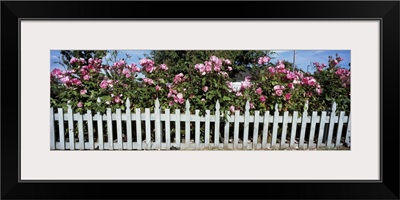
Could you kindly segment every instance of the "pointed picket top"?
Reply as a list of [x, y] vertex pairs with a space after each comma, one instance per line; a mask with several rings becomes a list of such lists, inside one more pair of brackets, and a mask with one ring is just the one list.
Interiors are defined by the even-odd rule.
[[218, 99], [215, 106], [216, 110], [219, 110], [220, 108], [219, 100]]
[[67, 106], [69, 111], [71, 109], [71, 105], [68, 104]]
[[190, 104], [188, 98], [186, 101], [186, 110], [189, 110], [190, 108]]
[[275, 107], [275, 112], [279, 112], [278, 108], [278, 104], [276, 102]]
[[308, 101], [307, 99], [304, 105], [304, 109], [303, 107], [304, 111], [306, 111], [308, 110]]
[[97, 103], [100, 104], [101, 102], [100, 98], [98, 97], [97, 99]]
[[158, 97], [155, 102], [155, 108], [158, 109], [160, 108], [160, 103]]
[[335, 112], [337, 108], [337, 106], [336, 102], [333, 102], [332, 108], [332, 112]]
[[131, 104], [129, 98], [127, 98], [126, 103], [126, 109], [130, 109]]
[[246, 112], [249, 111], [250, 107], [249, 101], [247, 100], [245, 107], [246, 111], [245, 109]]

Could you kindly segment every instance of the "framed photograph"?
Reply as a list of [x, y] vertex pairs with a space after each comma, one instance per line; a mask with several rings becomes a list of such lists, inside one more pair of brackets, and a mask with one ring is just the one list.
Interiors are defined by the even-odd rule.
[[[399, 129], [398, 125], [399, 113], [399, 1], [393, 1], [300, 1], [210, 2], [168, 1], [72, 2], [1, 1], [2, 72], [1, 199], [60, 199], [185, 198], [189, 196], [193, 198], [340, 199], [399, 199]], [[232, 187], [226, 192], [223, 186]]]

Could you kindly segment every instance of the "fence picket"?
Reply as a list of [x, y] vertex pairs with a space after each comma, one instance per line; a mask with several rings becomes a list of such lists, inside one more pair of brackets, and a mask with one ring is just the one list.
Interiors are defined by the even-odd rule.
[[334, 129], [335, 119], [336, 115], [335, 117], [336, 107], [336, 102], [334, 102], [332, 106], [332, 109], [330, 117], [329, 128], [327, 143], [326, 143], [328, 148], [330, 148], [332, 145], [333, 129]]
[[303, 148], [304, 146], [305, 130], [306, 132], [307, 120], [308, 116], [307, 115], [307, 109], [304, 109], [302, 116], [301, 130], [300, 134], [299, 143], [299, 148]]
[[264, 115], [263, 126], [262, 144], [262, 148], [267, 148], [267, 140], [268, 136], [269, 122], [269, 111], [266, 111]]
[[92, 150], [94, 150], [94, 142], [93, 125], [93, 116], [91, 110], [87, 110], [86, 116], [87, 116], [88, 132], [89, 149]]
[[348, 117], [347, 128], [345, 139], [345, 143], [349, 146], [350, 146], [351, 138], [351, 127], [350, 129], [351, 123], [351, 112]]
[[338, 123], [338, 127], [336, 137], [336, 141], [335, 145], [336, 147], [340, 145], [340, 143], [342, 132], [343, 127], [344, 119], [345, 112], [341, 111], [340, 114]]
[[146, 132], [146, 148], [149, 149], [151, 148], [151, 125], [150, 121], [151, 123], [150, 112], [150, 108], [146, 108], [145, 111], [145, 116]]
[[85, 149], [84, 144], [85, 144], [84, 140], [83, 125], [83, 117], [79, 112], [77, 115], [78, 122], [78, 126], [79, 142], [79, 146], [81, 150], [84, 150]]
[[195, 123], [195, 147], [197, 150], [200, 146], [200, 118], [199, 114], [200, 110], [195, 110], [195, 120], [196, 118]]
[[252, 143], [253, 145], [253, 150], [257, 149], [258, 138], [259, 126], [259, 115], [260, 111], [255, 111], [254, 118], [254, 122], [253, 139]]
[[209, 147], [210, 135], [210, 110], [206, 110], [205, 123], [205, 148], [208, 148]]
[[53, 150], [56, 148], [55, 134], [54, 119], [54, 113], [53, 108], [50, 108], [50, 149]]
[[247, 149], [248, 140], [249, 124], [249, 112], [250, 106], [249, 101], [247, 101], [245, 106], [245, 110], [244, 125], [243, 143], [243, 149]]
[[322, 111], [321, 115], [320, 124], [318, 136], [317, 147], [320, 147], [322, 144], [322, 140], [324, 135], [324, 131], [326, 120], [326, 111]]
[[[129, 98], [128, 97], [125, 103], [126, 124], [126, 132], [127, 144], [127, 148], [128, 150], [132, 150], [133, 149], [132, 128], [132, 119], [131, 110], [130, 106], [131, 106]], [[140, 142], [137, 142], [138, 146], [142, 145], [141, 144], [141, 140]], [[136, 119], [137, 121], [137, 116]]]
[[290, 142], [289, 146], [293, 148], [295, 144], [295, 140], [297, 128], [298, 113], [299, 112], [295, 111], [293, 113], [292, 119], [291, 134], [290, 138]]
[[176, 119], [175, 124], [175, 137], [176, 147], [181, 148], [181, 137], [180, 124], [181, 120], [180, 115], [180, 109], [176, 109], [175, 112]]
[[284, 147], [284, 146], [286, 142], [287, 127], [288, 119], [288, 111], [286, 111], [284, 112], [283, 121], [282, 128], [281, 143], [280, 141], [281, 148]]
[[74, 130], [73, 120], [73, 115], [72, 110], [70, 105], [68, 105], [68, 121], [69, 137], [69, 146], [70, 150], [74, 150], [75, 148]]
[[310, 133], [308, 144], [309, 149], [310, 148], [315, 146], [314, 141], [315, 133], [315, 129], [317, 121], [317, 112], [313, 111], [315, 112], [312, 112], [311, 124]]
[[123, 146], [122, 129], [122, 122], [121, 109], [117, 108], [119, 109], [116, 109], [116, 115], [117, 131], [117, 138], [118, 150], [123, 150]]
[[64, 123], [64, 115], [63, 110], [62, 108], [58, 108], [58, 114], [59, 130], [60, 146], [61, 149], [64, 150], [65, 150], [65, 140]]
[[229, 114], [227, 117], [228, 118], [225, 122], [224, 133], [224, 148], [228, 148], [229, 140], [229, 132], [230, 126], [229, 122], [230, 116]]
[[233, 144], [234, 150], [236, 150], [238, 146], [239, 128], [239, 121], [240, 111], [238, 110], [235, 111], [234, 124], [234, 146]]
[[215, 122], [214, 126], [215, 124], [214, 137], [214, 145], [218, 147], [219, 145], [219, 139], [220, 135], [219, 137], [220, 127], [220, 109], [219, 111], [220, 107], [219, 100], [217, 100], [215, 108]]
[[[135, 111], [136, 117], [135, 115], [136, 119], [136, 133], [137, 145], [137, 149], [140, 150], [143, 148], [142, 145], [142, 137], [141, 122], [142, 124], [141, 119], [141, 112], [140, 108], [136, 108], [136, 113]], [[132, 142], [132, 139], [131, 140]]]
[[103, 150], [104, 148], [104, 144], [103, 127], [103, 119], [101, 114], [99, 113], [101, 112], [97, 112], [96, 119], [97, 117], [98, 132], [98, 136], [99, 150]]
[[186, 116], [185, 127], [185, 143], [188, 147], [189, 150], [190, 148], [190, 105], [189, 100], [186, 100], [186, 110], [185, 112], [186, 114], [185, 118]]
[[277, 133], [278, 127], [279, 113], [278, 108], [278, 104], [275, 104], [275, 109], [273, 121], [273, 130], [271, 142], [271, 148], [275, 147], [276, 143]]
[[160, 104], [158, 98], [157, 98], [155, 102], [155, 106], [154, 110], [155, 116], [155, 127], [156, 135], [155, 133], [156, 141], [156, 147], [159, 151], [161, 148], [161, 144], [162, 140], [161, 135], [161, 123]]
[[108, 139], [107, 137], [108, 141], [108, 145], [109, 149], [107, 150], [113, 150], [114, 148], [113, 134], [112, 127], [112, 117], [111, 108], [107, 108], [107, 125], [108, 131], [107, 129]]
[[166, 149], [169, 150], [170, 150], [171, 144], [170, 137], [171, 139], [170, 132], [170, 109], [165, 109], [165, 133]]

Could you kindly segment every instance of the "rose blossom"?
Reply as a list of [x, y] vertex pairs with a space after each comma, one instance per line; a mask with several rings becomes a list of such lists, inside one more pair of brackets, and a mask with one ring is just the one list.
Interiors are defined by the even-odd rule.
[[86, 89], [82, 89], [81, 91], [80, 89], [80, 94], [82, 95], [87, 93], [87, 90]]
[[287, 101], [288, 100], [290, 100], [291, 96], [291, 95], [292, 94], [288, 93], [284, 95], [284, 99]]
[[260, 95], [262, 94], [262, 89], [260, 87], [256, 89], [256, 93]]
[[83, 108], [83, 103], [81, 102], [80, 101], [77, 105], [77, 107], [81, 108], [82, 106]]
[[206, 86], [204, 86], [203, 89], [204, 92], [207, 92], [208, 91], [208, 87]]
[[232, 104], [230, 107], [230, 111], [233, 112], [235, 111], [235, 108]]
[[267, 101], [266, 100], [266, 97], [263, 95], [260, 96], [260, 101], [263, 102]]

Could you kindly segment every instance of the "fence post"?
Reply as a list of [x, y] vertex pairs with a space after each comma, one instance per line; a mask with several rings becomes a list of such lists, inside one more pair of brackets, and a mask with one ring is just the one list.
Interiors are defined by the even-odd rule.
[[282, 149], [286, 144], [287, 127], [288, 119], [288, 111], [285, 111], [284, 113], [283, 120], [282, 131], [280, 145]]
[[233, 143], [234, 150], [236, 150], [238, 146], [239, 132], [239, 122], [240, 112], [239, 110], [235, 110], [234, 125], [234, 145]]
[[[101, 114], [99, 113], [101, 112], [97, 112], [96, 118], [97, 118], [98, 135], [98, 138], [99, 150], [103, 150], [104, 148], [104, 143], [103, 139], [104, 141], [103, 130], [103, 118]], [[99, 106], [101, 101], [99, 97], [98, 96], [97, 103]]]
[[74, 150], [75, 148], [74, 130], [73, 119], [74, 121], [73, 116], [72, 109], [70, 105], [68, 105], [68, 119], [69, 135], [69, 144], [70, 150]]
[[262, 149], [267, 148], [268, 131], [269, 127], [269, 121], [270, 111], [266, 111], [264, 115], [263, 121], [263, 125], [262, 142], [262, 147], [261, 147]]
[[140, 108], [136, 108], [135, 115], [136, 113], [136, 132], [137, 144], [137, 148], [138, 150], [142, 150], [142, 138], [141, 121], [141, 112]]
[[112, 126], [112, 117], [111, 108], [107, 108], [107, 126], [108, 130], [107, 131], [108, 137], [109, 149], [107, 150], [113, 150], [114, 148], [113, 134], [112, 129], [113, 129]]
[[271, 148], [273, 148], [276, 144], [277, 133], [278, 127], [278, 121], [279, 117], [278, 104], [275, 104], [275, 109], [273, 121], [273, 132], [271, 142]]
[[[126, 130], [127, 130], [126, 134], [127, 140], [127, 148], [128, 150], [132, 150], [132, 125], [131, 110], [130, 106], [131, 106], [129, 98], [128, 97], [125, 103], [126, 109], [125, 107], [126, 121]], [[139, 146], [139, 141], [138, 144]], [[141, 145], [141, 142], [140, 143]]]
[[157, 98], [155, 102], [155, 106], [154, 110], [155, 114], [155, 129], [156, 145], [156, 149], [157, 147], [159, 151], [161, 148], [161, 125], [160, 104], [158, 98]]
[[289, 145], [292, 149], [295, 145], [295, 141], [297, 128], [298, 112], [299, 111], [293, 111], [292, 122], [291, 130], [290, 143]]
[[338, 124], [339, 122], [336, 136], [336, 141], [335, 145], [336, 147], [341, 145], [340, 144], [340, 143], [342, 135], [343, 126], [344, 120], [343, 120], [345, 116], [344, 117], [345, 113], [346, 112], [342, 111], [340, 113]]
[[299, 148], [305, 147], [304, 146], [304, 139], [306, 130], [307, 120], [308, 101], [307, 100], [304, 106], [304, 110], [302, 115], [302, 119], [301, 130], [299, 142]]
[[58, 114], [59, 130], [60, 144], [60, 148], [63, 150], [67, 149], [65, 147], [65, 141], [64, 124], [64, 113], [62, 108], [58, 108]]
[[118, 148], [119, 150], [123, 150], [123, 146], [122, 129], [122, 117], [121, 110], [122, 109], [118, 108], [116, 110], [116, 115], [117, 131], [117, 140]]
[[333, 102], [332, 109], [330, 117], [329, 128], [327, 144], [328, 149], [329, 148], [331, 147], [333, 132], [335, 121], [336, 104], [336, 102]]
[[187, 146], [188, 149], [190, 149], [190, 104], [188, 98], [186, 101], [186, 112], [185, 110], [186, 115], [185, 130], [185, 142]]
[[176, 118], [175, 125], [175, 135], [176, 147], [181, 148], [181, 137], [180, 124], [181, 120], [180, 115], [180, 109], [175, 109], [175, 114]]
[[204, 147], [207, 148], [209, 148], [210, 134], [210, 110], [206, 110], [205, 123], [205, 143]]
[[249, 113], [250, 105], [248, 99], [245, 106], [244, 126], [243, 143], [242, 142], [243, 146], [242, 145], [243, 149], [247, 150], [248, 139], [249, 125]]
[[351, 126], [350, 128], [351, 124], [351, 113], [349, 113], [347, 125], [347, 129], [345, 139], [345, 143], [348, 144], [346, 145], [350, 147], [351, 146], [350, 141], [351, 143]]
[[215, 107], [215, 122], [214, 139], [214, 143], [215, 147], [219, 148], [219, 139], [220, 123], [220, 109], [219, 111], [220, 107], [219, 100], [217, 100]]
[[89, 144], [89, 148], [90, 150], [94, 150], [94, 143], [93, 126], [93, 116], [91, 110], [87, 110], [87, 114], [88, 130]]
[[258, 140], [259, 124], [259, 115], [260, 111], [256, 110], [258, 111], [255, 111], [254, 118], [254, 122], [253, 139], [252, 143], [253, 145], [253, 150], [256, 150], [257, 148]]
[[55, 136], [54, 119], [54, 112], [52, 106], [50, 109], [50, 149], [53, 150], [57, 147], [55, 147], [56, 145], [55, 140]]

